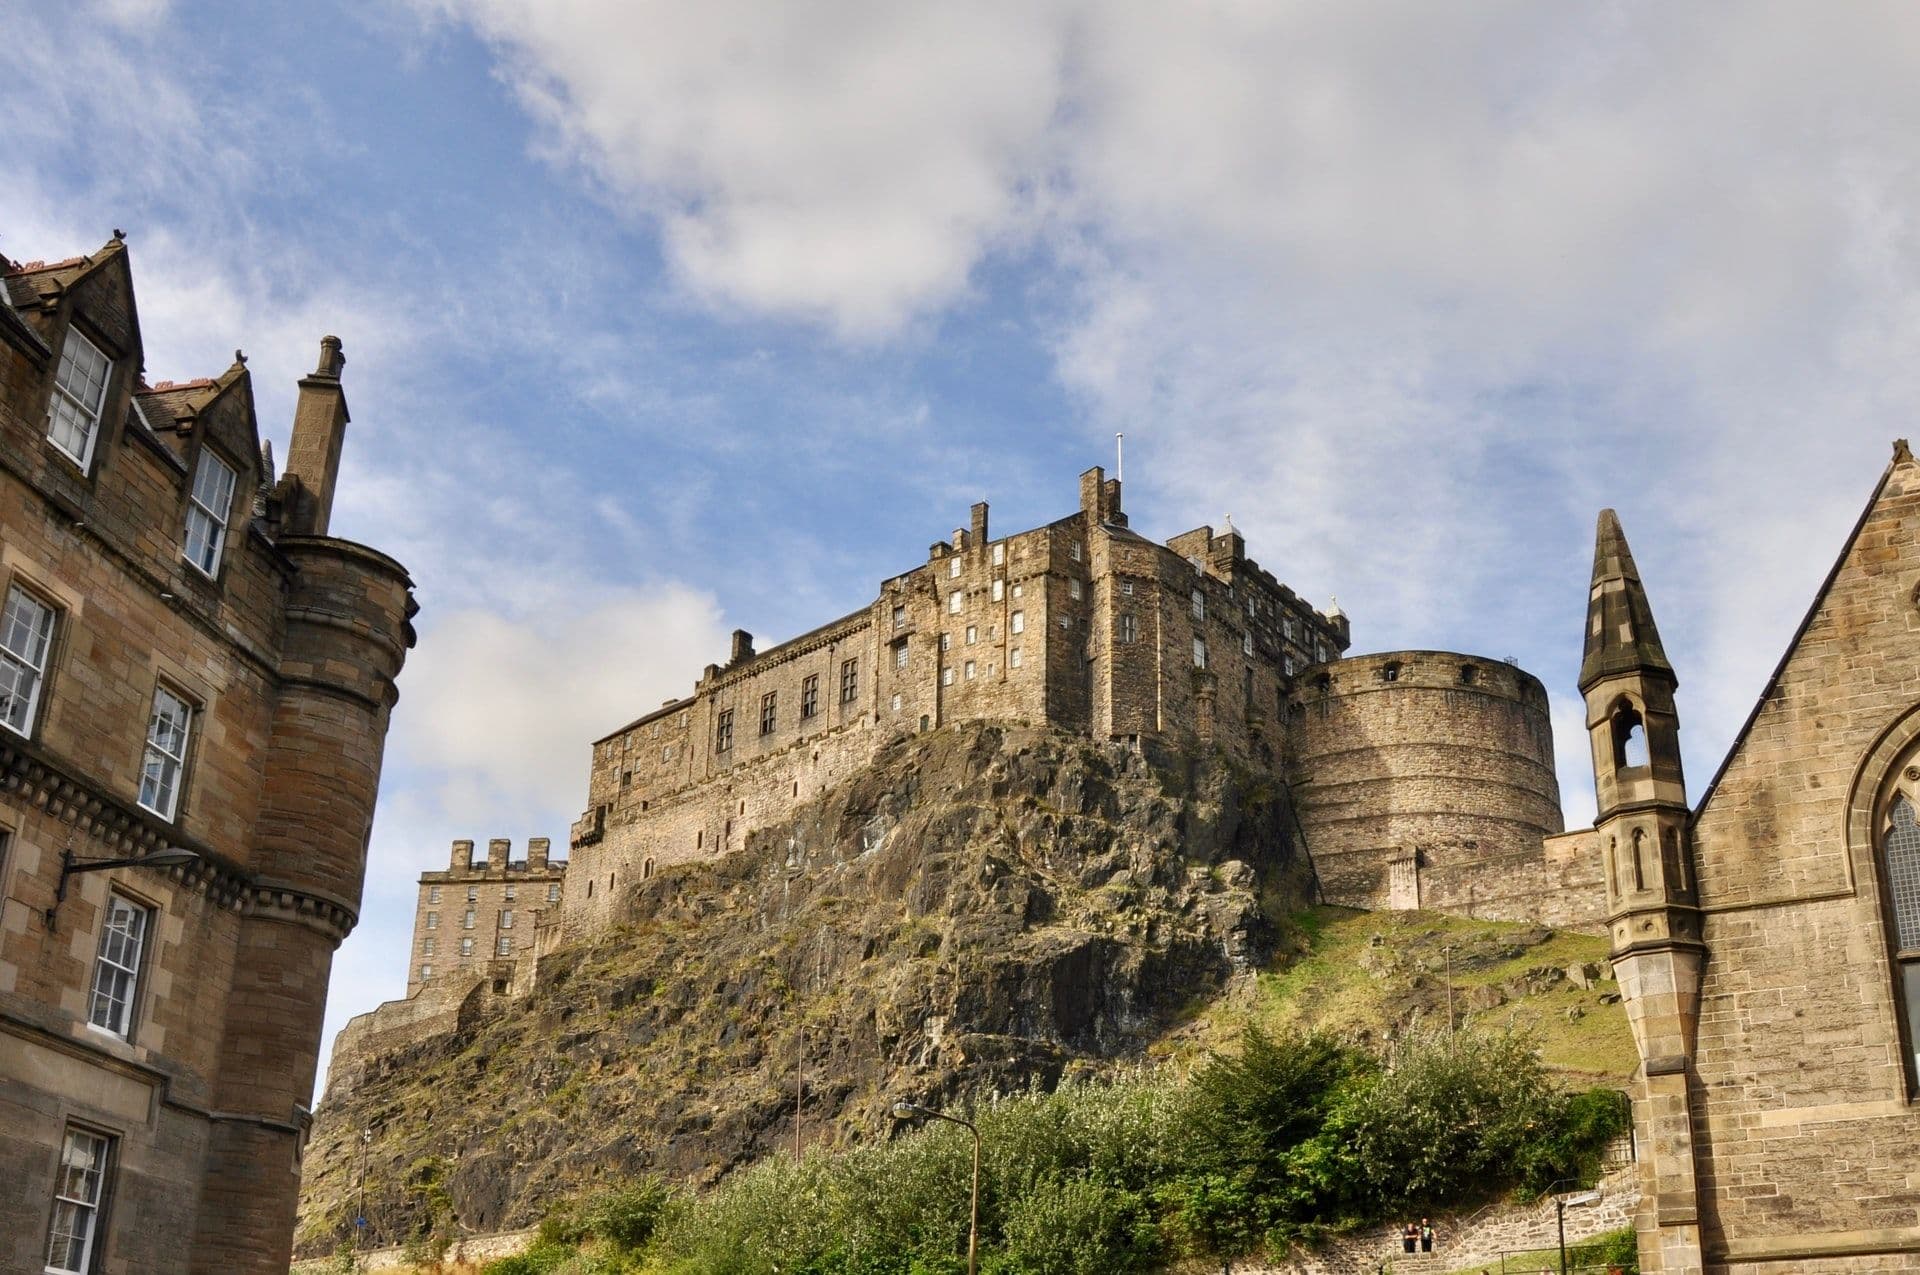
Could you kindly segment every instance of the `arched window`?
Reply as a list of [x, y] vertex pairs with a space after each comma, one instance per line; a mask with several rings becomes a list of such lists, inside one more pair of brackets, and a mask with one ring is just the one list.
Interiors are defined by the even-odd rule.
[[1624, 698], [1617, 703], [1611, 721], [1615, 769], [1642, 767], [1650, 764], [1642, 716], [1632, 704]]
[[1646, 835], [1644, 829], [1634, 828], [1631, 834], [1631, 846], [1634, 888], [1637, 891], [1646, 889], [1645, 860], [1645, 845]]
[[1897, 794], [1888, 807], [1879, 847], [1891, 929], [1897, 1001], [1905, 1027], [1906, 1064], [1910, 1082], [1920, 1091], [1920, 821], [1907, 794]]

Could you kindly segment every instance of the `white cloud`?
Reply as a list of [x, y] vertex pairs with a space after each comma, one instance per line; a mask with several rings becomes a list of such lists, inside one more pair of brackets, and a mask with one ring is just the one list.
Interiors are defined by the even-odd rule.
[[1049, 120], [1056, 109], [1066, 37], [1064, 6], [1031, 0], [991, 0], [963, 5], [904, 5], [877, 0], [788, 5], [719, 0], [696, 4], [614, 0], [435, 0], [422, 6], [464, 18], [503, 52], [504, 74], [533, 113], [553, 128], [558, 150], [589, 165], [622, 203], [634, 201], [659, 218], [669, 257], [690, 289], [716, 303], [827, 322], [849, 334], [877, 334], [961, 293], [984, 247], [1020, 232], [1033, 216]]
[[690, 671], [725, 657], [727, 632], [712, 596], [673, 585], [654, 591], [618, 590], [531, 612], [467, 610], [440, 616], [407, 664], [389, 749], [414, 766], [437, 772], [444, 810], [471, 824], [527, 807], [576, 811], [585, 804], [589, 742], [617, 728], [636, 713], [691, 691]]

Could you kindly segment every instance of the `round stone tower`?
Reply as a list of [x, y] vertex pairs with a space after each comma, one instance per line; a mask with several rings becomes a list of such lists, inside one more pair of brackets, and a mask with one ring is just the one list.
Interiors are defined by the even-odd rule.
[[1544, 913], [1531, 902], [1559, 884], [1542, 842], [1563, 830], [1546, 691], [1537, 678], [1505, 662], [1449, 652], [1401, 651], [1346, 658], [1306, 670], [1298, 680], [1289, 722], [1290, 777], [1303, 833], [1327, 902], [1363, 908], [1430, 908], [1495, 919], [1537, 919]]

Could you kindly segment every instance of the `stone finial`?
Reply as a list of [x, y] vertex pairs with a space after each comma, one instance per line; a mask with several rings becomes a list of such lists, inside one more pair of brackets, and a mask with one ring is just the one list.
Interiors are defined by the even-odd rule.
[[1913, 459], [1908, 440], [1901, 438], [1893, 441], [1893, 463], [1897, 464], [1904, 463], [1911, 463]]

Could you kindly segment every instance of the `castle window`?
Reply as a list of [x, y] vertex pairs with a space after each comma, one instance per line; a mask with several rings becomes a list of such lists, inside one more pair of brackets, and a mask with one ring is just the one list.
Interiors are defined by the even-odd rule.
[[1122, 595], [1130, 597], [1133, 596], [1134, 587], [1132, 581], [1123, 581], [1120, 586]]
[[141, 806], [168, 821], [174, 817], [186, 749], [191, 711], [184, 701], [163, 687], [156, 687], [149, 721], [138, 800]]
[[949, 650], [951, 645], [951, 634], [947, 633], [941, 633], [939, 640], [939, 650], [945, 652]]
[[1897, 1003], [1904, 1021], [1907, 1071], [1910, 1085], [1920, 1092], [1920, 821], [1907, 795], [1897, 795], [1888, 810], [1887, 823], [1880, 840], [1885, 892], [1890, 916]]
[[1015, 582], [1011, 587], [1011, 596], [1016, 599], [1023, 597], [1023, 583]]
[[906, 608], [902, 605], [895, 605], [892, 609], [892, 624], [895, 629], [904, 627], [906, 620]]
[[624, 770], [621, 775], [620, 786], [624, 789], [630, 787], [632, 782], [632, 774], [631, 770]]
[[421, 949], [422, 955], [431, 956], [435, 954], [436, 938], [431, 935], [423, 937]]
[[[512, 951], [512, 940], [510, 936], [503, 935], [498, 937], [496, 947], [496, 955], [502, 957], [510, 956]], [[500, 991], [505, 989], [496, 982], [495, 990]]]
[[1314, 647], [1314, 658], [1316, 663], [1323, 663], [1327, 661], [1328, 657], [1328, 649], [1323, 642], [1316, 640]]
[[908, 665], [908, 644], [904, 639], [893, 644], [894, 668], [899, 669], [906, 669]]
[[44, 1271], [60, 1275], [93, 1270], [99, 1213], [115, 1139], [70, 1125], [66, 1128], [55, 1184]]
[[1009, 668], [1015, 668], [1022, 667], [1022, 653], [1021, 648], [1015, 647], [1010, 650], [1008, 656]]
[[992, 561], [995, 566], [1003, 565], [1005, 560], [1005, 547], [1004, 543], [997, 543], [992, 546]]
[[1196, 637], [1193, 641], [1193, 661], [1195, 669], [1205, 669], [1208, 665], [1208, 653], [1206, 640]]
[[431, 978], [433, 968], [431, 964], [423, 964], [420, 968], [419, 978], [423, 982]]
[[1382, 681], [1389, 682], [1395, 682], [1399, 679], [1401, 668], [1398, 663], [1389, 663], [1382, 666], [1379, 671], [1379, 675]]
[[1014, 611], [1010, 618], [1010, 633], [1016, 635], [1023, 633], [1025, 626], [1023, 611]]
[[474, 928], [476, 915], [475, 909], [469, 908], [463, 913], [462, 928], [470, 930]]
[[1614, 763], [1617, 770], [1646, 766], [1650, 763], [1642, 716], [1630, 702], [1622, 698], [1616, 704], [1611, 720], [1611, 731], [1614, 750]]
[[903, 701], [901, 694], [896, 692], [891, 696], [890, 705], [892, 711], [897, 713], [901, 710]]
[[1192, 618], [1197, 621], [1204, 621], [1206, 617], [1206, 604], [1203, 592], [1197, 588], [1191, 591], [1190, 604]]
[[964, 596], [962, 591], [956, 590], [949, 594], [948, 610], [950, 614], [959, 614], [962, 609]]
[[662, 748], [661, 758], [663, 762], [671, 762], [673, 754], [673, 745], [667, 745]]
[[1081, 581], [1076, 578], [1069, 580], [1069, 595], [1071, 600], [1081, 600], [1083, 596], [1083, 590]]
[[1282, 666], [1284, 675], [1291, 677], [1296, 673], [1296, 663], [1295, 658], [1290, 654], [1286, 654], [1282, 660]]
[[88, 469], [101, 420], [110, 365], [106, 355], [71, 326], [65, 340], [55, 379], [54, 393], [50, 401], [47, 434], [50, 441], [84, 470]]
[[948, 574], [950, 578], [956, 578], [961, 574], [962, 562], [958, 555], [949, 559], [949, 567]]
[[1254, 637], [1250, 630], [1243, 633], [1242, 648], [1243, 646], [1243, 654], [1251, 657], [1254, 653]]
[[1070, 631], [1073, 623], [1073, 617], [1069, 615], [1062, 615], [1060, 618], [1060, 626], [1063, 631]]
[[547, 890], [547, 902], [558, 902], [560, 898], [561, 887], [559, 883], [549, 883]]
[[725, 752], [731, 749], [733, 732], [733, 709], [724, 709], [717, 714], [715, 734], [715, 752]]
[[512, 909], [503, 909], [500, 914], [499, 924], [499, 928], [504, 929], [509, 929], [513, 928], [514, 920], [514, 913]]
[[204, 446], [198, 456], [185, 517], [184, 553], [187, 561], [210, 578], [216, 575], [226, 535], [236, 482], [236, 472]]
[[818, 674], [805, 676], [802, 684], [800, 714], [803, 720], [816, 715], [818, 698]]
[[1004, 590], [1004, 581], [996, 578], [991, 583], [991, 599], [997, 602], [1003, 600]]
[[1073, 561], [1081, 561], [1083, 556], [1082, 545], [1076, 541], [1069, 544], [1069, 555]]
[[1131, 644], [1137, 640], [1137, 618], [1132, 612], [1122, 612], [1118, 618], [1118, 637], [1120, 642], [1124, 644]]
[[978, 636], [977, 626], [969, 625], [965, 631], [965, 641], [967, 645], [977, 644]]
[[469, 957], [473, 954], [474, 948], [474, 940], [470, 937], [463, 937], [460, 941], [459, 955], [463, 957]]
[[941, 683], [944, 687], [953, 685], [955, 678], [955, 670], [950, 666], [943, 669], [941, 675]]
[[441, 902], [441, 887], [437, 885], [429, 886], [427, 902], [435, 904]]
[[22, 736], [31, 734], [54, 628], [54, 611], [15, 586], [9, 591], [4, 617], [0, 617], [0, 722]]
[[1291, 640], [1295, 637], [1295, 622], [1291, 616], [1282, 619], [1282, 634], [1284, 639]]
[[426, 928], [430, 930], [437, 929], [439, 924], [439, 913], [430, 911], [426, 915]]
[[1459, 672], [1459, 680], [1462, 685], [1471, 685], [1475, 683], [1477, 678], [1477, 669], [1471, 665], [1462, 665]]
[[840, 675], [840, 701], [844, 704], [854, 703], [857, 698], [857, 658], [844, 661], [841, 666]]
[[478, 894], [477, 886], [469, 886], [467, 889], [467, 901], [470, 903], [477, 902]]
[[655, 867], [655, 860], [650, 857], [643, 861], [642, 880], [650, 879], [654, 873]]
[[760, 734], [765, 735], [774, 732], [777, 722], [777, 692], [768, 692], [762, 695], [760, 705]]
[[115, 893], [109, 899], [95, 964], [88, 1023], [124, 1040], [131, 1037], [143, 951], [152, 916], [151, 911]]
[[974, 661], [969, 660], [964, 663], [964, 675], [966, 679], [971, 680], [975, 678], [976, 674], [976, 666]]

